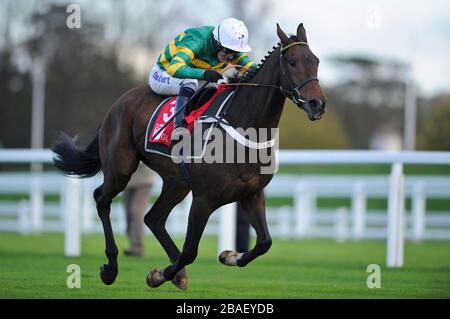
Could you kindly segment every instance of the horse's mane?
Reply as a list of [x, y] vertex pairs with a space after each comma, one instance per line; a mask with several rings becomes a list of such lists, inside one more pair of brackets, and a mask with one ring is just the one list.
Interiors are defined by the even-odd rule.
[[250, 69], [243, 75], [239, 77], [238, 76], [231, 78], [228, 79], [229, 83], [244, 83], [250, 81], [259, 71], [270, 56], [280, 45], [278, 42], [277, 46], [273, 46], [272, 50], [268, 51], [267, 55], [262, 58], [261, 61], [257, 64], [256, 68]]
[[[243, 76], [229, 79], [230, 84], [231, 83], [245, 83], [249, 81], [255, 76], [256, 76], [264, 64], [273, 53], [273, 52], [282, 45], [279, 41], [276, 46], [272, 46], [272, 50], [268, 51], [266, 55], [261, 60], [257, 65], [257, 67], [253, 69], [249, 69]], [[294, 41], [299, 41], [298, 37], [292, 34], [289, 38]]]

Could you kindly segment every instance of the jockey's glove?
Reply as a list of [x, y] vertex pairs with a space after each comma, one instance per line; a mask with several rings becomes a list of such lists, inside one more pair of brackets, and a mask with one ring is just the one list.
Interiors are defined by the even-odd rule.
[[223, 78], [222, 74], [216, 71], [212, 70], [205, 70], [202, 77], [203, 79], [204, 80], [208, 82], [214, 82], [214, 83], [218, 81]]

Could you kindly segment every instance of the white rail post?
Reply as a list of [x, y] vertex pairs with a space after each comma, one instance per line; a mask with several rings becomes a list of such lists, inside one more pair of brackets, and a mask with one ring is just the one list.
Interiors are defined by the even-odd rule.
[[290, 218], [291, 216], [289, 206], [281, 206], [279, 213], [278, 211], [279, 216], [278, 231], [281, 238], [285, 239], [289, 238], [291, 233], [290, 228]]
[[426, 200], [423, 183], [417, 183], [414, 187], [413, 191], [412, 200], [412, 239], [417, 242], [423, 240], [425, 231], [425, 220], [426, 204]]
[[82, 184], [82, 228], [83, 232], [92, 232], [94, 229], [94, 220], [93, 220], [95, 208], [94, 203], [93, 193], [88, 181], [84, 180]]
[[18, 220], [19, 232], [22, 234], [28, 234], [30, 230], [29, 219], [29, 201], [25, 200], [21, 200], [19, 204], [18, 211]]
[[398, 162], [392, 164], [390, 179], [388, 206], [388, 222], [387, 245], [387, 267], [401, 267], [403, 264], [404, 226], [404, 187], [403, 164]]
[[31, 232], [38, 232], [42, 229], [43, 217], [43, 210], [44, 200], [43, 196], [42, 187], [41, 172], [38, 171], [33, 173], [32, 174], [30, 193], [31, 220]]
[[80, 201], [81, 193], [80, 184], [80, 180], [75, 178], [67, 178], [65, 198], [65, 212], [64, 224], [65, 232], [64, 247], [64, 251], [66, 256], [78, 256], [81, 254], [80, 217], [80, 207], [81, 209]]
[[220, 216], [220, 221], [218, 239], [218, 254], [225, 250], [235, 250], [236, 248], [236, 203], [231, 203], [220, 208], [219, 212]]
[[341, 207], [336, 210], [335, 219], [335, 240], [338, 242], [345, 242], [348, 237], [348, 209], [345, 207]]
[[359, 181], [354, 184], [352, 199], [352, 205], [351, 209], [352, 209], [353, 220], [352, 235], [355, 240], [360, 240], [364, 236], [366, 225], [366, 211], [367, 207], [366, 198], [366, 194], [363, 182]]
[[300, 182], [295, 186], [294, 197], [295, 226], [295, 233], [297, 237], [307, 237], [310, 231], [311, 221], [311, 213], [312, 208], [311, 201], [312, 203], [311, 195], [311, 191], [306, 182]]

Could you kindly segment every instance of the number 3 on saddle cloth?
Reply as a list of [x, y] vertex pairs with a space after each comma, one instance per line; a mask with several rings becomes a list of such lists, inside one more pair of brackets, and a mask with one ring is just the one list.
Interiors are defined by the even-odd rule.
[[[175, 108], [176, 96], [173, 96], [166, 99], [159, 105], [151, 117], [148, 124], [146, 134], [146, 143], [145, 147], [146, 151], [170, 157], [169, 145], [170, 145], [172, 133], [174, 128], [173, 119], [166, 125], [167, 122], [172, 118], [175, 113]], [[219, 85], [213, 95], [202, 105], [193, 111], [185, 117], [185, 120], [188, 124], [188, 130], [192, 131], [196, 119], [203, 115], [215, 115], [219, 113], [223, 103], [233, 91], [233, 90], [225, 85]], [[157, 135], [155, 135], [165, 124], [165, 128]]]

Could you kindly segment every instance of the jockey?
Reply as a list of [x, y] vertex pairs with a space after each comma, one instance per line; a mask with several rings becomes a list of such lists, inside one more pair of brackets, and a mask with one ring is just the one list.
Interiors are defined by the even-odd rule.
[[[149, 76], [149, 85], [154, 92], [161, 95], [178, 95], [176, 100], [175, 113], [182, 109], [187, 101], [204, 81], [211, 82], [216, 82], [223, 78], [220, 71], [230, 64], [243, 66], [242, 72], [256, 66], [245, 53], [251, 51], [248, 41], [248, 30], [243, 22], [233, 18], [229, 18], [214, 26], [203, 26], [187, 29], [172, 40], [165, 48], [159, 56]], [[180, 111], [174, 120], [174, 128], [185, 125], [184, 112]]]

